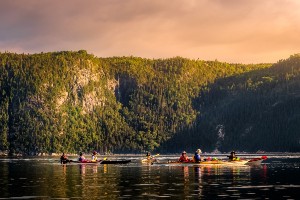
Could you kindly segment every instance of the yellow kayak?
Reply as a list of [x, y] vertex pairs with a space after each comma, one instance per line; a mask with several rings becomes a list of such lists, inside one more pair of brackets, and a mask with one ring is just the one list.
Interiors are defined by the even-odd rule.
[[158, 161], [157, 160], [156, 158], [151, 158], [153, 159], [142, 159], [141, 162], [147, 164], [151, 164]]
[[207, 161], [195, 162], [189, 161], [191, 162], [186, 162], [172, 161], [156, 163], [158, 164], [175, 165], [207, 165], [228, 165], [230, 166], [235, 165], [233, 166], [241, 165], [245, 165], [249, 160], [232, 161], [217, 160], [213, 160], [211, 161]]

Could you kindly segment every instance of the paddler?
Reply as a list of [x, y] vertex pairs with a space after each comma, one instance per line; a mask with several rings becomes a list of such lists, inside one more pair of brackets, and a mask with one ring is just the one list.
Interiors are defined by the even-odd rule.
[[97, 162], [97, 155], [96, 157], [97, 153], [95, 150], [92, 155], [92, 160], [90, 161], [95, 162]]
[[231, 155], [226, 157], [228, 157], [230, 161], [232, 161], [241, 160], [236, 156], [235, 151], [233, 151], [229, 154]]
[[179, 158], [179, 162], [190, 162], [190, 160], [187, 155], [185, 151], [183, 151], [181, 157]]
[[150, 153], [151, 152], [147, 152], [146, 156], [147, 160], [151, 160], [153, 158]]
[[193, 159], [195, 163], [200, 163], [201, 162], [201, 158], [200, 154], [202, 153], [201, 149], [197, 149], [197, 151], [196, 151], [194, 156]]
[[82, 162], [86, 161], [85, 157], [84, 157], [82, 152], [80, 152], [80, 154], [78, 155], [80, 155], [78, 159], [81, 163]]
[[60, 158], [61, 165], [62, 164], [66, 164], [64, 163], [70, 162], [70, 161], [66, 155], [64, 154], [66, 153], [63, 153]]

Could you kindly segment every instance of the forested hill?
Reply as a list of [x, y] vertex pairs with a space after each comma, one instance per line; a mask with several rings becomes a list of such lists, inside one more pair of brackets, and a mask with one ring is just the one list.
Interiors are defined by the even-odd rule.
[[198, 148], [207, 152], [215, 150], [226, 151], [234, 150], [245, 151], [300, 151], [300, 129], [298, 125], [300, 121], [300, 55], [294, 55], [273, 65], [267, 64], [246, 65], [242, 64], [231, 64], [215, 61], [190, 60], [179, 57], [167, 59], [147, 59], [132, 57], [97, 58], [83, 50], [76, 52], [60, 52], [33, 54], [0, 53], [0, 151], [7, 151], [12, 154], [19, 153], [33, 155], [41, 153], [76, 152], [89, 152], [93, 150], [118, 153], [153, 151], [170, 153], [184, 150], [193, 151]]

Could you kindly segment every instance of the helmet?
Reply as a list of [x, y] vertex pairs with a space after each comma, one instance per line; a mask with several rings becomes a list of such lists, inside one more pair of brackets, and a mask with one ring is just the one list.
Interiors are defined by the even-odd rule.
[[186, 154], [186, 151], [183, 151], [182, 154]]
[[93, 155], [96, 155], [98, 153], [95, 151], [93, 151]]
[[196, 153], [197, 152], [198, 153], [202, 153], [201, 149], [197, 149]]

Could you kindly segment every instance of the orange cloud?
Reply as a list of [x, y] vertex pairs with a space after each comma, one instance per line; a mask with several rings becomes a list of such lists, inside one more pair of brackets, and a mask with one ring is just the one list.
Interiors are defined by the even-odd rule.
[[15, 0], [2, 0], [0, 10], [0, 51], [15, 51], [28, 53], [52, 51], [85, 49], [99, 57], [116, 56], [138, 56], [150, 58], [162, 58], [180, 56], [191, 58], [209, 60], [217, 59], [221, 61], [246, 63], [273, 62], [299, 52], [300, 42], [299, 34], [300, 30], [300, 3], [296, 0], [250, 0], [246, 1], [236, 0], [167, 0], [163, 1], [157, 0], [121, 0], [90, 0], [86, 1], [76, 0], [45, 0], [41, 1], [33, 0], [27, 0], [26, 3]]

